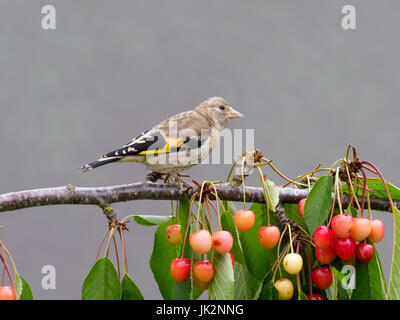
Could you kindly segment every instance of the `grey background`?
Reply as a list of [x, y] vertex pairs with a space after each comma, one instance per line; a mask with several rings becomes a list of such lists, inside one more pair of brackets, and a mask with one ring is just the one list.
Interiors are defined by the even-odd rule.
[[[399, 47], [397, 35], [400, 25], [398, 1], [231, 1], [30, 1], [0, 0], [0, 193], [33, 188], [64, 185], [95, 186], [130, 183], [143, 180], [145, 172], [141, 164], [122, 164], [110, 165], [85, 174], [77, 169], [83, 164], [128, 141], [139, 132], [172, 115], [190, 108], [210, 96], [221, 95], [246, 116], [242, 119], [233, 121], [230, 128], [255, 128], [255, 145], [289, 176], [293, 177], [313, 168], [319, 162], [328, 165], [343, 155], [349, 143], [357, 145], [360, 157], [374, 161], [393, 183], [400, 185], [398, 165], [399, 77]], [[53, 206], [1, 213], [0, 224], [7, 226], [1, 237], [13, 255], [19, 271], [30, 283], [37, 299], [79, 299], [82, 282], [95, 258], [97, 248], [106, 226], [100, 209], [89, 206]], [[146, 298], [161, 299], [148, 264], [155, 230], [134, 225], [127, 236], [130, 273]], [[169, 214], [169, 201], [136, 201], [114, 206], [121, 217], [131, 214]], [[230, 165], [202, 165], [188, 172], [198, 179], [225, 179]], [[379, 245], [386, 275], [389, 271], [392, 237], [391, 214], [379, 214], [386, 224], [387, 236]], [[54, 4], [57, 11], [57, 28], [54, 32], [41, 30], [41, 7], [46, 4]], [[346, 31], [341, 28], [341, 6], [352, 3], [357, 8], [357, 30]], [[57, 272], [57, 290], [41, 289], [41, 267], [47, 264], [54, 265]], [[271, 173], [269, 177], [277, 183], [282, 182]], [[256, 184], [254, 176], [248, 184]]]

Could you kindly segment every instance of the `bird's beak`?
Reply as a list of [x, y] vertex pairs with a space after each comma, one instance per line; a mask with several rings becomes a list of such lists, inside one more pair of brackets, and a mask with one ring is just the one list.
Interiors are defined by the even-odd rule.
[[232, 107], [230, 113], [229, 111], [228, 117], [229, 119], [242, 118], [243, 116], [244, 115], [234, 109]]

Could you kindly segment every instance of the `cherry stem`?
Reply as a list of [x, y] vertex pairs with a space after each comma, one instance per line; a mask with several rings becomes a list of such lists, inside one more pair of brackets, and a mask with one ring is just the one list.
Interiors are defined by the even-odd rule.
[[111, 230], [108, 241], [106, 247], [104, 257], [108, 257], [109, 253], [109, 251], [112, 238], [113, 239], [115, 231], [115, 227], [112, 227]]
[[351, 180], [351, 178], [349, 170], [347, 164], [345, 164], [346, 171], [349, 181], [348, 183], [347, 183], [351, 190], [353, 197], [354, 201], [355, 201], [358, 208], [361, 213], [361, 208], [357, 198], [357, 196], [354, 190]]
[[207, 197], [207, 201], [204, 203], [206, 203], [206, 207], [210, 220], [210, 227], [212, 235], [214, 233], [213, 228], [213, 224], [212, 215], [209, 204], [211, 202]]
[[197, 192], [195, 193], [194, 193], [190, 200], [189, 210], [187, 226], [185, 233], [184, 241], [183, 244], [181, 254], [181, 258], [185, 257], [184, 256], [184, 252], [187, 240], [188, 235], [191, 222], [192, 211], [195, 198], [198, 194]]
[[[5, 254], [3, 258], [3, 255], [0, 251], [0, 259], [3, 263], [3, 264], [8, 276], [13, 288], [14, 288], [14, 289], [16, 293], [16, 289], [15, 284], [11, 275], [11, 273], [8, 267], [6, 260], [6, 256]], [[0, 242], [2, 247], [4, 247], [2, 243]]]
[[365, 205], [365, 201], [367, 185], [367, 178], [365, 170], [362, 167], [360, 170], [363, 176], [363, 189], [361, 205], [360, 218], [363, 218], [364, 207]]
[[360, 162], [362, 163], [360, 164], [365, 164], [371, 167], [375, 170], [377, 174], [380, 178], [382, 182], [383, 183], [388, 196], [389, 201], [392, 207], [393, 212], [394, 204], [392, 198], [385, 180], [380, 170], [372, 163], [368, 161], [364, 160]]
[[269, 212], [268, 195], [267, 189], [266, 187], [264, 177], [261, 170], [260, 166], [257, 166], [258, 172], [259, 170], [260, 178], [260, 183], [263, 190], [265, 201], [267, 212], [267, 223], [269, 227], [270, 225], [270, 216]]
[[122, 249], [123, 261], [123, 268], [124, 274], [127, 274], [128, 272], [128, 267], [126, 251], [125, 245], [125, 241], [123, 233], [123, 231], [119, 226], [118, 231], [118, 232], [120, 236]]
[[100, 252], [103, 245], [105, 239], [110, 230], [111, 230], [110, 227], [108, 227], [100, 243], [97, 253], [96, 258], [96, 262], [99, 258]]
[[115, 250], [116, 259], [117, 265], [118, 275], [120, 279], [121, 277], [120, 271], [119, 256], [117, 246], [117, 244], [114, 236], [113, 238], [113, 242]]

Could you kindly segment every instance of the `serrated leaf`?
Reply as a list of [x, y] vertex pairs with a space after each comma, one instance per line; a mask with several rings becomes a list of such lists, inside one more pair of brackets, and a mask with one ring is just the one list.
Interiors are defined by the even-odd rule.
[[122, 300], [144, 300], [144, 298], [142, 294], [139, 289], [134, 282], [127, 273], [126, 273], [123, 278], [121, 283], [122, 293]]
[[310, 233], [312, 235], [317, 227], [323, 224], [328, 217], [331, 208], [332, 202], [333, 180], [332, 176], [324, 176], [319, 178], [311, 190], [306, 200], [304, 210], [304, 214], [305, 222]]
[[393, 300], [400, 300], [400, 212], [395, 206], [393, 210], [394, 237], [393, 238], [393, 249], [391, 269], [388, 290], [388, 299]]
[[209, 287], [209, 300], [234, 300], [235, 290], [234, 275], [231, 258], [229, 254], [223, 254], [215, 253], [214, 257], [213, 262], [215, 269], [215, 273], [214, 277], [211, 281]]
[[82, 300], [121, 300], [121, 285], [120, 280], [113, 264], [108, 258], [105, 257], [98, 260], [94, 265], [85, 279], [82, 288]]
[[15, 285], [16, 287], [17, 295], [19, 298], [19, 300], [33, 300], [33, 294], [31, 289], [28, 283], [22, 276], [17, 273], [15, 275]]
[[159, 225], [165, 223], [169, 221], [174, 217], [172, 216], [163, 216], [145, 215], [135, 215], [133, 218], [135, 222], [141, 225], [146, 226], [152, 226]]
[[252, 276], [248, 270], [247, 271], [247, 267], [239, 263], [235, 263], [234, 268], [235, 290], [234, 300], [249, 300], [253, 297], [251, 283], [252, 285]]
[[[256, 203], [249, 208], [255, 213], [255, 221], [253, 227], [247, 232], [240, 232], [240, 241], [242, 245], [243, 252], [248, 269], [252, 275], [260, 281], [262, 281], [271, 268], [277, 257], [277, 247], [270, 249], [265, 249], [260, 243], [258, 239], [258, 232], [261, 227], [267, 225], [267, 211], [265, 205], [266, 204]], [[278, 225], [278, 221], [274, 215], [270, 213], [270, 222], [274, 225]]]
[[223, 203], [225, 210], [221, 215], [221, 223], [224, 230], [228, 231], [232, 234], [233, 240], [233, 245], [231, 251], [234, 257], [235, 261], [245, 266], [245, 260], [242, 248], [240, 241], [239, 232], [237, 229], [233, 219], [233, 215], [236, 210], [235, 206], [229, 201], [224, 201]]

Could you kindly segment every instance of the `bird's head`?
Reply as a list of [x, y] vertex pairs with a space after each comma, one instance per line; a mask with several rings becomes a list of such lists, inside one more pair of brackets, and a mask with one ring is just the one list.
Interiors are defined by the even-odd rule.
[[237, 118], [242, 118], [243, 116], [242, 114], [231, 107], [226, 100], [220, 97], [213, 97], [204, 101], [198, 106], [194, 109], [198, 112], [203, 115], [207, 118], [211, 118], [215, 124], [216, 128], [221, 129], [225, 128], [228, 124], [230, 120]]

